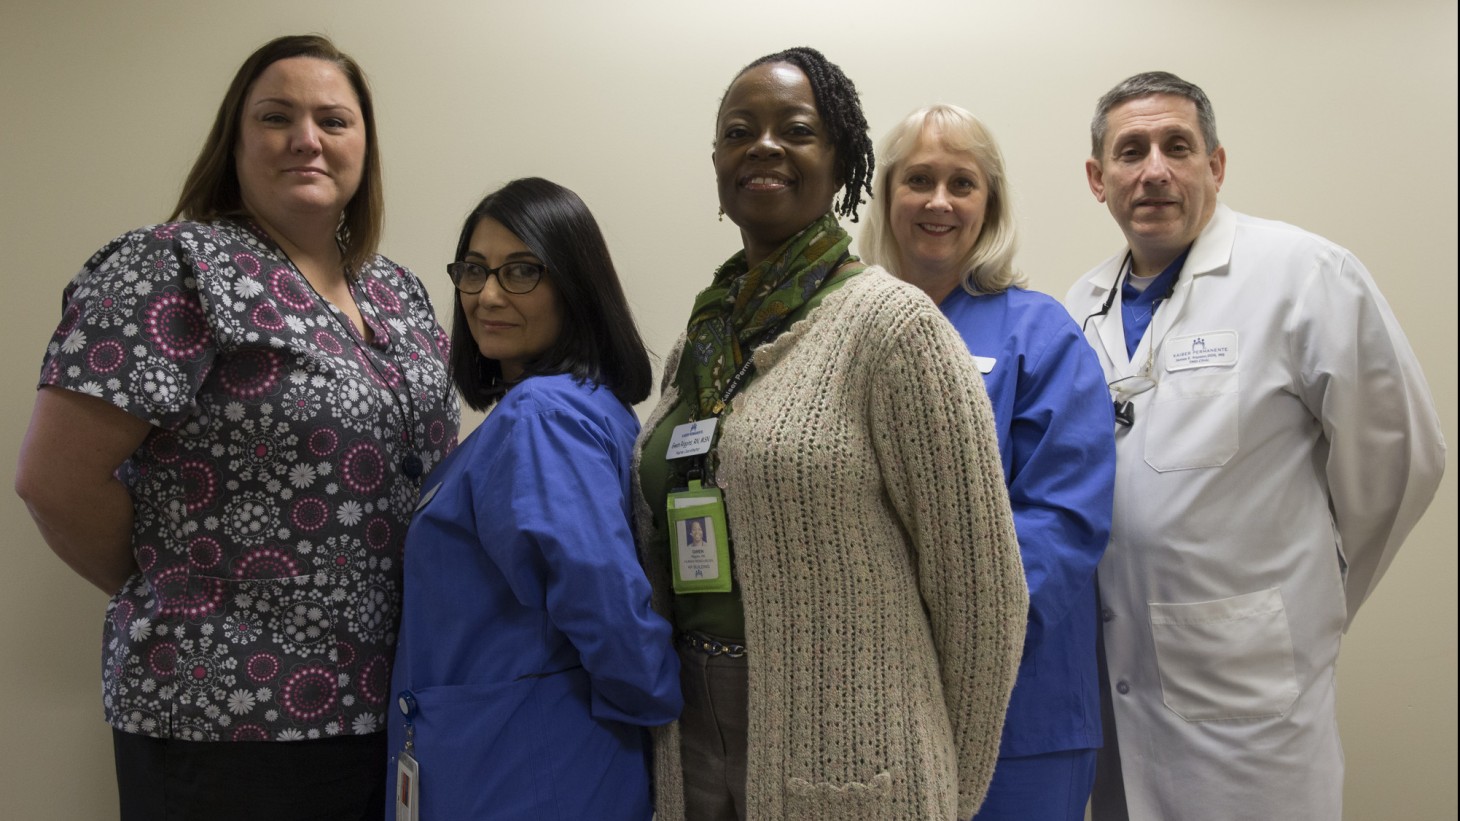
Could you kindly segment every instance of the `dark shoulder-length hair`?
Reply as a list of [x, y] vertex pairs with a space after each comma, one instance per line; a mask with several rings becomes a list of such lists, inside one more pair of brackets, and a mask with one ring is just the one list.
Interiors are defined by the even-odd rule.
[[328, 37], [313, 34], [278, 37], [254, 51], [238, 69], [216, 114], [213, 126], [186, 180], [169, 221], [180, 218], [203, 221], [245, 214], [236, 167], [235, 150], [239, 137], [242, 111], [252, 85], [271, 64], [288, 58], [305, 57], [326, 61], [338, 67], [348, 80], [358, 98], [366, 134], [366, 152], [360, 185], [344, 211], [340, 232], [341, 250], [347, 275], [353, 277], [376, 253], [383, 229], [383, 206], [382, 175], [372, 97], [365, 75], [354, 59], [339, 50]]
[[[484, 198], [467, 217], [461, 231], [454, 259], [464, 260], [475, 226], [484, 218], [495, 219], [524, 243], [547, 267], [544, 279], [552, 283], [562, 316], [560, 337], [548, 350], [525, 365], [524, 376], [570, 373], [578, 380], [602, 384], [628, 405], [645, 400], [651, 389], [651, 365], [601, 231], [585, 203], [573, 191], [543, 178], [516, 179]], [[502, 379], [499, 361], [483, 357], [469, 329], [459, 293], [453, 304], [450, 369], [454, 383], [470, 407], [482, 412], [511, 387]]]

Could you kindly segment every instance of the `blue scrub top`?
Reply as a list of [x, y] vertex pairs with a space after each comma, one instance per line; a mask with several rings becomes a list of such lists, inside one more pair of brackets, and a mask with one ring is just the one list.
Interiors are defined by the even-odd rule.
[[404, 744], [404, 717], [394, 703], [399, 692], [410, 689], [418, 704], [413, 737], [421, 775], [421, 818], [646, 819], [651, 818], [646, 727], [677, 719], [682, 704], [669, 624], [650, 609], [650, 588], [636, 557], [631, 526], [630, 466], [639, 420], [608, 390], [561, 375], [529, 378], [511, 389], [475, 431], [427, 479], [405, 543], [403, 618], [389, 694], [390, 794], [393, 807], [396, 757]]
[[1112, 514], [1115, 463], [1113, 407], [1098, 359], [1061, 303], [1047, 295], [1014, 287], [992, 295], [972, 295], [959, 287], [939, 305], [979, 361], [996, 421], [1001, 456], [1029, 591], [1030, 609], [1024, 652], [1003, 731], [1000, 756], [1026, 756], [1065, 750], [1097, 748], [1102, 744], [1096, 650], [1098, 609], [1094, 572], [1108, 542]]

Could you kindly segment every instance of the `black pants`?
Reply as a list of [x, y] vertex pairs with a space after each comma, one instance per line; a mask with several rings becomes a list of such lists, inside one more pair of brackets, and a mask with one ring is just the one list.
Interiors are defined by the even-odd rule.
[[380, 821], [385, 817], [386, 733], [289, 742], [195, 742], [159, 739], [113, 730], [121, 821]]

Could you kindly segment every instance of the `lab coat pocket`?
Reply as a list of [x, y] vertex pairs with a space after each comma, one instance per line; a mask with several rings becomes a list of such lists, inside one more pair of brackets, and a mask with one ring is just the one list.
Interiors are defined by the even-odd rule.
[[1192, 372], [1164, 373], [1154, 389], [1145, 436], [1145, 458], [1148, 465], [1159, 472], [1223, 466], [1236, 452], [1239, 441], [1238, 419], [1239, 373], [1235, 367]]
[[1150, 603], [1150, 617], [1165, 705], [1187, 721], [1201, 721], [1268, 717], [1284, 715], [1299, 695], [1291, 638], [1281, 590], [1275, 588], [1213, 601], [1177, 604]]

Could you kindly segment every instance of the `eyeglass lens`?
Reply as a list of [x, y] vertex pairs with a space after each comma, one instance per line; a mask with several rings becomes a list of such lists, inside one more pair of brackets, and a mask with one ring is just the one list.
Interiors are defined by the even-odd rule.
[[537, 263], [523, 262], [510, 262], [493, 269], [469, 262], [456, 262], [448, 265], [448, 271], [457, 289], [465, 293], [478, 293], [484, 289], [489, 276], [496, 275], [500, 286], [504, 291], [515, 294], [524, 294], [533, 290], [540, 280], [545, 267]]

